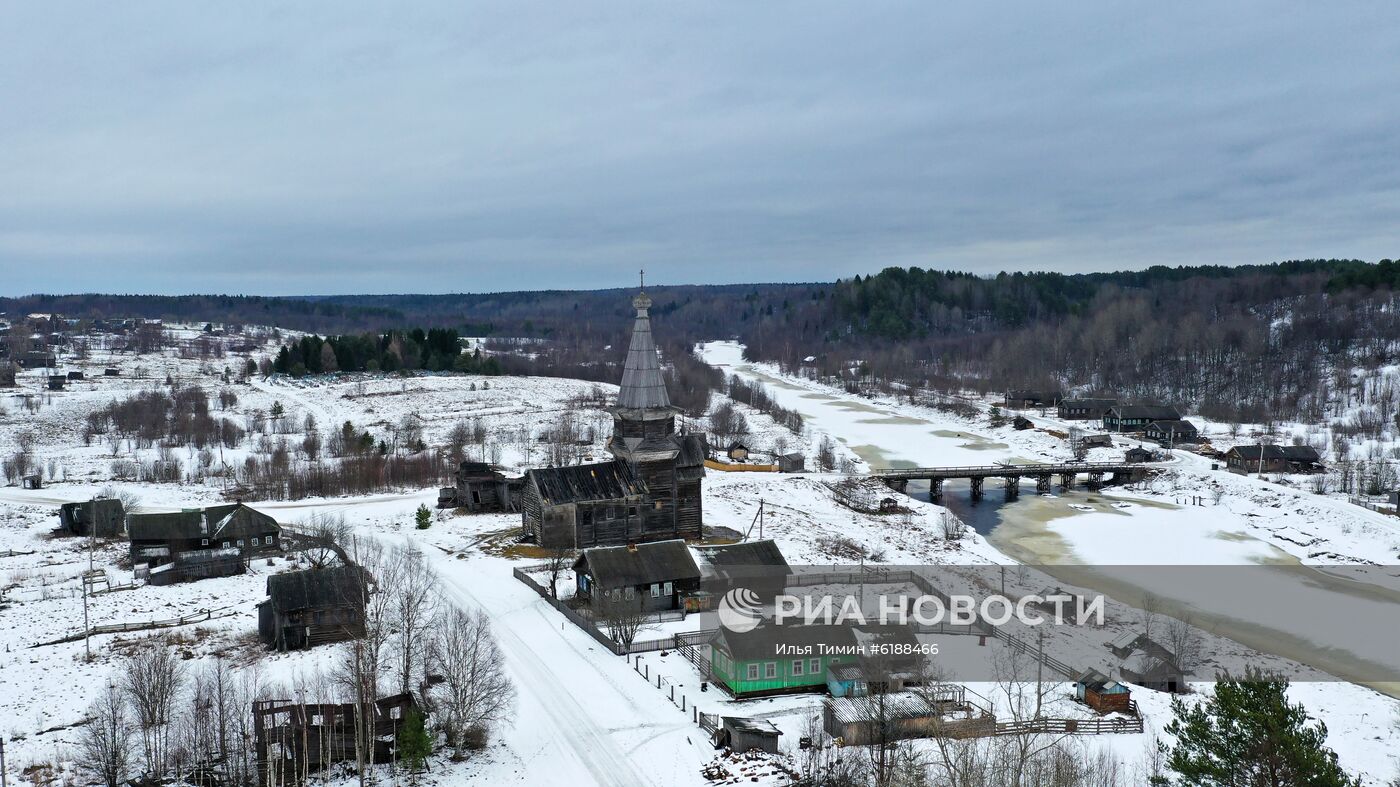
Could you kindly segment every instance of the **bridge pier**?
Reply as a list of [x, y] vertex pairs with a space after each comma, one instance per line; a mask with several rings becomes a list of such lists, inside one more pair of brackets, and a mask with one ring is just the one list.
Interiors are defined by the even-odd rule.
[[1088, 474], [1088, 481], [1087, 486], [1091, 489], [1100, 489], [1103, 485], [1103, 473], [1095, 471]]
[[929, 493], [930, 497], [930, 502], [937, 503], [943, 498], [943, 478], [931, 478], [929, 481], [930, 489]]
[[1048, 474], [1041, 474], [1036, 476], [1036, 488], [1038, 493], [1049, 493], [1051, 489], [1053, 476]]
[[971, 500], [978, 501], [983, 498], [983, 483], [985, 479], [981, 477], [970, 477], [971, 491]]
[[1019, 495], [1020, 479], [1018, 476], [1009, 476], [1004, 478], [1006, 499], [1009, 501], [1017, 499]]
[[1077, 473], [1061, 473], [1061, 487], [1066, 490], [1072, 490], [1077, 479]]
[[908, 479], [898, 478], [885, 478], [885, 484], [892, 490], [901, 493], [905, 493], [907, 489]]

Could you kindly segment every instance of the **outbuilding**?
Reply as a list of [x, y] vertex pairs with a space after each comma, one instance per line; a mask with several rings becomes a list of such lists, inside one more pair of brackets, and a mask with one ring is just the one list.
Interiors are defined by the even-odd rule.
[[98, 498], [85, 502], [76, 502], [64, 504], [59, 508], [60, 528], [72, 536], [92, 536], [100, 538], [114, 538], [122, 535], [125, 518], [125, 510], [121, 500], [109, 498]]
[[764, 719], [724, 716], [715, 741], [716, 748], [727, 748], [735, 752], [740, 753], [756, 750], [773, 754], [779, 753], [779, 738], [781, 731], [770, 721]]

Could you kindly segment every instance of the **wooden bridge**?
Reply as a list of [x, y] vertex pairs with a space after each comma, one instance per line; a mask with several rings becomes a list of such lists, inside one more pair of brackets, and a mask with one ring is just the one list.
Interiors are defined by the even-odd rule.
[[969, 479], [973, 500], [982, 499], [984, 481], [989, 478], [1003, 478], [1007, 499], [1018, 498], [1021, 478], [1032, 478], [1036, 480], [1037, 492], [1045, 493], [1050, 491], [1055, 477], [1059, 475], [1063, 489], [1072, 489], [1080, 476], [1085, 476], [1088, 487], [1092, 489], [1103, 486], [1105, 475], [1115, 482], [1139, 480], [1147, 474], [1148, 466], [1139, 463], [1117, 462], [1099, 463], [1077, 462], [1054, 463], [1000, 464], [975, 466], [929, 467], [872, 470], [870, 475], [881, 480], [894, 491], [905, 492], [909, 481], [929, 481], [931, 498], [936, 501], [942, 497], [943, 481], [950, 479]]

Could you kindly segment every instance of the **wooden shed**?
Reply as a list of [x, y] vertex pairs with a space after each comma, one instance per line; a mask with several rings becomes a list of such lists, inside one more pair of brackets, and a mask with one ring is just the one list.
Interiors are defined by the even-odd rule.
[[1126, 713], [1130, 712], [1133, 706], [1130, 688], [1111, 679], [1095, 670], [1088, 670], [1079, 677], [1074, 684], [1074, 696], [1076, 700], [1085, 704], [1102, 714], [1115, 712]]
[[799, 452], [791, 452], [777, 456], [777, 462], [780, 472], [787, 473], [799, 473], [805, 471], [805, 456]]
[[779, 737], [782, 733], [772, 722], [765, 719], [725, 716], [715, 738], [716, 748], [726, 748], [739, 753], [756, 750], [774, 754], [779, 753]]
[[735, 441], [730, 444], [726, 450], [726, 454], [730, 460], [740, 462], [748, 461], [750, 450], [743, 442]]

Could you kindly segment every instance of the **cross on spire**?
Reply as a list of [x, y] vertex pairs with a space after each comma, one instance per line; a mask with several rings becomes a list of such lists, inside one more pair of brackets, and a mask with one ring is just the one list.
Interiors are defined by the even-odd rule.
[[644, 268], [639, 270], [640, 286], [641, 289], [644, 289], [644, 280], [645, 272]]

